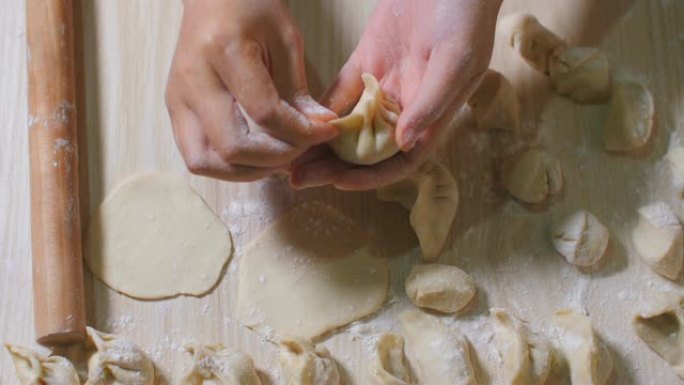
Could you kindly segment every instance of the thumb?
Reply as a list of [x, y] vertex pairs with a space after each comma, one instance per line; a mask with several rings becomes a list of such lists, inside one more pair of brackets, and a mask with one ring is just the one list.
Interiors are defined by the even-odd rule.
[[344, 65], [330, 87], [325, 92], [321, 99], [322, 104], [337, 114], [341, 113], [348, 109], [356, 103], [362, 92], [364, 87], [361, 77], [362, 73], [361, 69], [355, 62], [353, 57]]
[[337, 118], [337, 114], [320, 104], [307, 93], [299, 93], [293, 97], [292, 103], [295, 108], [309, 119], [313, 121], [326, 122]]

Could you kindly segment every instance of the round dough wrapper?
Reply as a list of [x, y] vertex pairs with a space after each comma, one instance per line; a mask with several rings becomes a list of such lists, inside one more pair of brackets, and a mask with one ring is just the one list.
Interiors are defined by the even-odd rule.
[[91, 222], [88, 232], [85, 260], [90, 270], [112, 289], [135, 298], [156, 299], [171, 297], [183, 294], [200, 296], [210, 290], [218, 281], [224, 266], [232, 255], [232, 241], [229, 231], [198, 194], [184, 181], [176, 176], [165, 174], [146, 174], [129, 178], [121, 184], [103, 201]]

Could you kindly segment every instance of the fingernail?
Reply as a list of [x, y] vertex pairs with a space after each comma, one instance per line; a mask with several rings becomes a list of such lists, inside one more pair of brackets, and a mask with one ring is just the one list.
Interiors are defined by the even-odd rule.
[[402, 142], [401, 146], [402, 150], [406, 151], [410, 150], [414, 147], [415, 147], [418, 137], [418, 135], [414, 133], [406, 133]]

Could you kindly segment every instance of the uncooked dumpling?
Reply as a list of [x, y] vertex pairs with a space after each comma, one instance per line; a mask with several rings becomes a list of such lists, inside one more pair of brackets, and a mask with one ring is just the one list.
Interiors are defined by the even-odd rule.
[[418, 171], [407, 179], [394, 184], [383, 187], [377, 190], [378, 200], [397, 202], [411, 211], [410, 222], [418, 238], [424, 260], [435, 260], [443, 248], [450, 231], [453, 220], [456, 214], [459, 198], [458, 187], [454, 178], [451, 173], [446, 167], [435, 161], [429, 160], [419, 167]]
[[605, 55], [598, 49], [590, 47], [563, 47], [555, 50], [550, 59], [549, 70], [551, 82], [556, 92], [580, 103], [601, 103], [607, 101], [610, 95], [611, 81], [610, 65]]
[[79, 385], [80, 381], [76, 370], [72, 363], [64, 357], [58, 356], [51, 356], [47, 357], [40, 355], [34, 351], [21, 347], [7, 344], [6, 347], [10, 354], [12, 359], [19, 382], [23, 385]]
[[192, 368], [188, 374], [182, 379], [181, 385], [261, 385], [261, 382], [255, 370], [252, 358], [240, 352], [227, 349], [221, 345], [191, 345], [186, 347], [186, 350], [193, 355], [192, 361]]
[[580, 210], [567, 218], [559, 224], [554, 227], [553, 234], [553, 243], [557, 251], [570, 263], [577, 266], [586, 267], [596, 264], [605, 254], [609, 241], [609, 233], [605, 226], [592, 214], [584, 210]]
[[609, 111], [604, 130], [604, 141], [606, 150], [616, 152], [627, 152], [642, 148], [648, 141], [652, 132], [654, 113], [654, 105], [653, 98], [649, 90], [642, 84], [630, 81], [616, 82], [613, 88]]
[[504, 174], [503, 179], [503, 183], [509, 193], [517, 200], [527, 203], [541, 203], [549, 197], [558, 193], [562, 189], [563, 181], [561, 163], [544, 151], [537, 149], [533, 149], [525, 152], [520, 156]]
[[479, 129], [486, 130], [514, 130], [518, 129], [520, 120], [519, 116], [520, 110], [518, 98], [513, 87], [506, 77], [496, 71], [489, 69], [483, 77], [478, 87], [467, 102], [473, 114], [476, 125]]
[[344, 161], [355, 164], [366, 165], [375, 164], [392, 156], [400, 150], [395, 139], [395, 128], [401, 111], [398, 105], [384, 94], [376, 78], [371, 73], [363, 73], [362, 78], [365, 88], [358, 102], [349, 115], [329, 122], [339, 129], [339, 136], [328, 143], [337, 156]]
[[379, 339], [376, 349], [376, 356], [374, 378], [377, 385], [411, 385], [411, 376], [409, 367], [404, 352], [404, 338], [398, 335], [389, 333], [382, 335]]
[[471, 360], [470, 345], [466, 338], [454, 327], [448, 327], [435, 317], [419, 311], [406, 311], [400, 315], [400, 320], [407, 342], [407, 355], [416, 376], [418, 384], [441, 385], [477, 385], [474, 365]]
[[331, 207], [319, 202], [310, 202], [297, 207], [279, 219], [257, 237], [245, 251], [240, 261], [238, 304], [237, 315], [242, 324], [255, 330], [268, 338], [273, 338], [278, 334], [282, 336], [295, 336], [311, 339], [373, 313], [381, 307], [387, 296], [389, 277], [387, 261], [381, 257], [366, 235], [366, 231], [355, 224], [350, 218]]
[[102, 333], [92, 328], [87, 327], [88, 336], [97, 349], [88, 361], [88, 377], [86, 385], [153, 385], [155, 378], [155, 370], [152, 362], [144, 352], [131, 342], [125, 339], [109, 334]]
[[668, 205], [663, 202], [657, 202], [639, 209], [639, 222], [631, 234], [636, 251], [647, 264], [657, 273], [672, 280], [676, 279], [680, 275], [684, 253], [684, 241], [682, 225]]
[[636, 333], [647, 345], [651, 349], [664, 359], [673, 369], [677, 375], [684, 379], [684, 329], [684, 298], [679, 298], [672, 300], [663, 307], [654, 311], [645, 314], [641, 314], [636, 317], [633, 323]]
[[539, 22], [534, 16], [528, 14], [516, 13], [504, 17], [499, 24], [499, 29], [506, 37], [509, 45], [525, 59], [530, 66], [546, 74], [549, 74], [549, 64], [552, 53], [560, 47], [565, 46], [565, 42], [543, 26]]
[[454, 313], [464, 308], [472, 299], [477, 291], [473, 280], [467, 273], [455, 266], [436, 264], [414, 265], [405, 283], [405, 290], [412, 303], [418, 307], [430, 309], [445, 313]]
[[286, 338], [280, 341], [280, 363], [287, 385], [340, 385], [340, 375], [338, 367], [328, 351], [323, 347], [314, 347], [311, 341], [299, 338]]

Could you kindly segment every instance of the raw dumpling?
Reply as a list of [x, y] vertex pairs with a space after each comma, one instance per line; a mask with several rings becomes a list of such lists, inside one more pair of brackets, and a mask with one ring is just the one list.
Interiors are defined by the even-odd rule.
[[88, 377], [86, 385], [153, 385], [155, 377], [155, 370], [153, 364], [146, 354], [135, 345], [129, 341], [110, 334], [102, 333], [87, 326], [87, 332], [90, 339], [95, 346], [97, 350], [90, 358], [88, 362]]
[[636, 82], [628, 81], [624, 82], [617, 82], [614, 87], [607, 120], [604, 129], [604, 141], [606, 150], [616, 152], [627, 152], [641, 148], [648, 142], [652, 132], [654, 113], [654, 105], [653, 98], [649, 90], [643, 85]]
[[572, 384], [583, 385], [605, 385], [613, 372], [613, 359], [608, 349], [594, 332], [589, 318], [568, 309], [558, 310], [553, 321], [562, 329], [561, 343], [562, 349], [568, 363], [570, 370]]
[[554, 228], [553, 233], [553, 243], [557, 251], [570, 263], [577, 266], [586, 267], [596, 264], [605, 254], [609, 241], [609, 233], [605, 226], [592, 214], [586, 211], [582, 210], [570, 216]]
[[445, 313], [455, 313], [464, 308], [472, 299], [477, 291], [473, 280], [467, 273], [455, 266], [436, 264], [415, 265], [406, 280], [405, 285], [406, 293], [413, 304], [419, 307], [435, 310]]
[[368, 165], [375, 164], [392, 156], [400, 150], [395, 139], [395, 128], [400, 112], [399, 106], [385, 95], [375, 77], [369, 73], [363, 73], [362, 78], [365, 88], [358, 102], [349, 115], [329, 122], [340, 130], [339, 136], [328, 143], [340, 159], [353, 164]]
[[398, 202], [410, 211], [410, 223], [416, 234], [425, 260], [435, 260], [443, 248], [450, 231], [453, 220], [456, 214], [459, 198], [458, 185], [448, 169], [435, 161], [430, 160], [421, 165], [417, 172], [405, 180], [376, 190], [378, 199], [385, 201]]
[[473, 114], [477, 128], [484, 130], [517, 130], [519, 126], [519, 110], [520, 110], [518, 98], [513, 87], [506, 77], [496, 71], [489, 69], [485, 74], [477, 89], [468, 100], [468, 104]]
[[611, 81], [610, 65], [607, 58], [600, 50], [590, 47], [561, 47], [552, 54], [549, 66], [550, 79], [556, 92], [580, 103], [601, 103], [607, 101], [610, 95]]
[[633, 323], [636, 333], [647, 345], [651, 349], [664, 359], [673, 369], [677, 375], [684, 379], [684, 332], [682, 329], [684, 325], [684, 298], [680, 297], [657, 310], [649, 313], [636, 316]]
[[407, 355], [416, 376], [418, 384], [441, 385], [477, 385], [474, 365], [471, 359], [470, 345], [466, 338], [455, 328], [448, 327], [435, 317], [419, 311], [406, 311], [400, 315], [400, 320], [407, 342]]
[[379, 340], [376, 349], [376, 359], [374, 376], [375, 382], [379, 385], [411, 385], [411, 376], [404, 352], [404, 338], [395, 334], [383, 334]]
[[254, 367], [253, 360], [248, 356], [240, 352], [227, 349], [221, 345], [190, 345], [185, 348], [193, 357], [192, 370], [181, 380], [181, 385], [262, 385]]
[[546, 74], [549, 74], [549, 63], [553, 52], [560, 47], [565, 46], [565, 42], [543, 26], [539, 22], [533, 15], [517, 13], [509, 15], [503, 18], [499, 24], [499, 29], [506, 36], [508, 44], [524, 58], [530, 66]]
[[657, 273], [674, 281], [679, 276], [682, 265], [684, 250], [684, 241], [682, 225], [668, 205], [663, 202], [657, 202], [639, 209], [639, 222], [631, 234], [636, 251], [647, 264]]
[[323, 347], [314, 347], [311, 341], [299, 338], [287, 338], [280, 341], [280, 364], [288, 385], [339, 385], [340, 381], [340, 375], [338, 367], [328, 351]]
[[562, 187], [563, 182], [561, 165], [559, 161], [548, 154], [544, 151], [537, 149], [533, 149], [525, 152], [516, 160], [503, 176], [503, 183], [508, 192], [517, 200], [527, 203], [541, 203], [550, 196], [559, 193]]
[[79, 385], [80, 381], [76, 370], [72, 363], [64, 357], [58, 356], [45, 357], [31, 350], [21, 347], [7, 344], [6, 347], [11, 356], [19, 382], [23, 385]]

